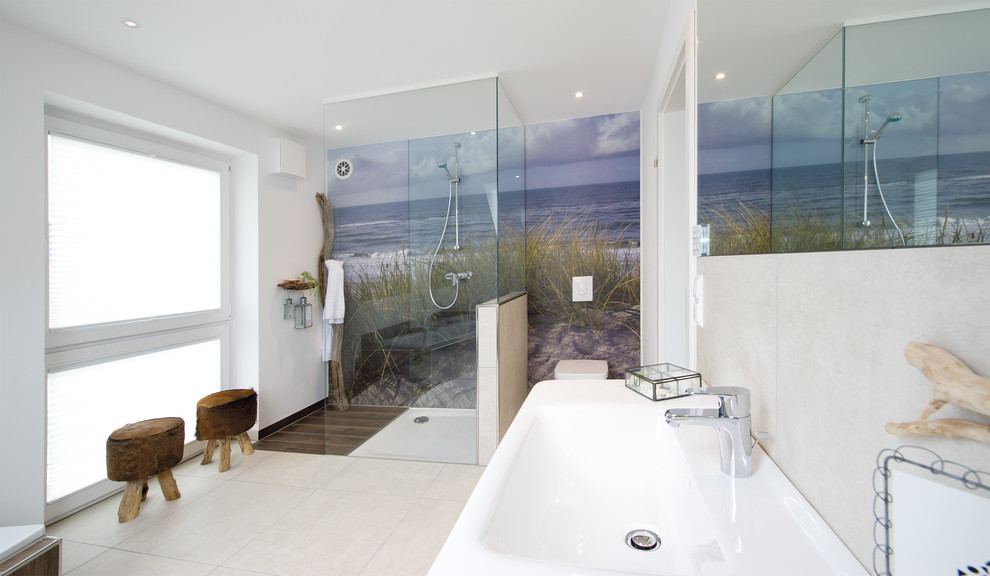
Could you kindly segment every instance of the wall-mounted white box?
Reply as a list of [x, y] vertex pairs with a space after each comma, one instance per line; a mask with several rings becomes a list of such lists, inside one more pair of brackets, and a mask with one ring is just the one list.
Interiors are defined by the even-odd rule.
[[275, 138], [271, 141], [269, 173], [279, 175], [302, 179], [306, 177], [306, 150], [304, 145], [284, 138]]

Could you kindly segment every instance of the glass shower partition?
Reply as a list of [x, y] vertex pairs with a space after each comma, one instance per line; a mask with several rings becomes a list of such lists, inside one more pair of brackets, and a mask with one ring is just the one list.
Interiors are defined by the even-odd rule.
[[368, 407], [378, 407], [383, 414], [398, 414], [389, 425], [349, 454], [359, 456], [476, 463], [477, 364], [475, 307], [513, 291], [525, 291], [523, 237], [525, 210], [524, 138], [522, 125], [497, 78], [480, 80], [325, 104], [327, 198], [334, 207], [335, 235], [332, 258], [344, 261], [346, 310], [341, 364], [346, 393], [356, 415]]

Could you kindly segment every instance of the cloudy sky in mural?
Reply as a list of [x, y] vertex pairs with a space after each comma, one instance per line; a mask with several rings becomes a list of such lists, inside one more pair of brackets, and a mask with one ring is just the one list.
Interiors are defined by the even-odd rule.
[[[707, 103], [699, 106], [699, 172], [703, 174], [761, 168], [770, 166], [771, 118], [773, 114], [774, 166], [791, 166], [821, 164], [841, 161], [843, 99], [841, 89], [779, 96], [772, 105], [769, 97]], [[864, 105], [857, 101], [863, 94], [870, 93], [871, 131], [876, 130], [890, 113], [900, 113], [903, 119], [887, 128], [881, 140], [877, 155], [891, 158], [990, 151], [990, 75], [979, 73], [849, 88], [845, 105], [846, 151], [858, 149], [863, 130]]]
[[[408, 170], [408, 148], [406, 140], [397, 142], [359, 146], [341, 149], [332, 149], [327, 151], [327, 184], [330, 200], [334, 206], [340, 207], [401, 201], [407, 200]], [[348, 160], [354, 169], [346, 179], [339, 179], [334, 173], [334, 166], [342, 159]]]
[[[458, 142], [457, 161], [462, 178], [459, 193], [463, 195], [484, 193], [495, 186], [496, 136], [495, 131], [480, 131], [474, 134], [462, 134], [328, 150], [328, 186], [331, 202], [339, 207], [406, 201], [411, 193], [414, 198], [441, 197], [448, 195], [448, 182], [439, 162], [447, 162], [449, 171], [455, 170], [454, 142]], [[631, 112], [531, 125], [525, 128], [525, 135], [504, 130], [496, 152], [505, 160], [521, 159], [525, 140], [525, 174], [509, 174], [503, 162], [502, 178], [520, 176], [500, 185], [510, 190], [517, 181], [532, 189], [639, 180], [639, 112]], [[345, 180], [336, 177], [332, 169], [339, 159], [348, 159], [353, 165], [353, 173]]]
[[640, 126], [638, 112], [624, 113], [537, 124], [526, 127], [526, 187], [532, 189], [611, 182], [625, 182], [639, 179]]

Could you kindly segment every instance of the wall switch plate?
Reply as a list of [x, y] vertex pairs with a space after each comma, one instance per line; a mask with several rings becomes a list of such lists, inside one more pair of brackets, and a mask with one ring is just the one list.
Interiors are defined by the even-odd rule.
[[577, 302], [592, 301], [593, 289], [593, 276], [583, 276], [581, 277], [572, 277], [572, 301]]

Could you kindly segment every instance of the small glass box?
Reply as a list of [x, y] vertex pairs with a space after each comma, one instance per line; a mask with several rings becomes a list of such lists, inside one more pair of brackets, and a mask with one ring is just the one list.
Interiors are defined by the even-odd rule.
[[625, 379], [626, 386], [635, 391], [654, 401], [669, 399], [685, 395], [688, 388], [701, 387], [702, 383], [700, 374], [669, 363], [658, 364], [627, 369]]

